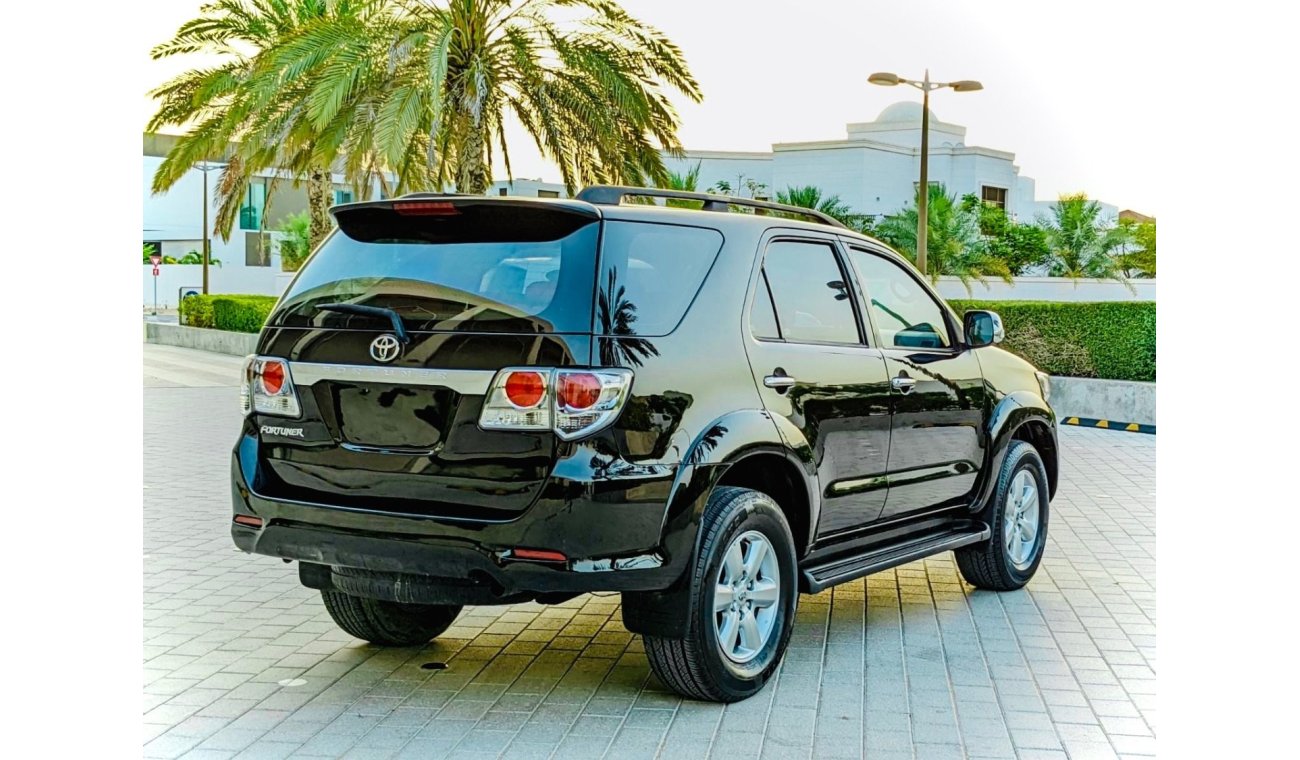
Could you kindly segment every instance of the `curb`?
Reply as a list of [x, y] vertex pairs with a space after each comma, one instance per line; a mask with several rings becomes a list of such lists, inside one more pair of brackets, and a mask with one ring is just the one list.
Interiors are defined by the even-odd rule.
[[1073, 416], [1062, 419], [1062, 424], [1140, 433], [1156, 435], [1156, 425], [1095, 419]]
[[183, 347], [242, 357], [255, 352], [259, 333], [245, 333], [146, 321], [145, 326], [145, 342], [150, 343]]

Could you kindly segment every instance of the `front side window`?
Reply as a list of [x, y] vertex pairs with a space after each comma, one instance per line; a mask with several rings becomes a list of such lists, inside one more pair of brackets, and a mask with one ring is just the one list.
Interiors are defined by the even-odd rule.
[[817, 343], [860, 343], [860, 337], [850, 298], [850, 291], [839, 266], [833, 247], [827, 244], [797, 241], [777, 241], [768, 246], [764, 261], [764, 269], [774, 305], [781, 336], [785, 341]]
[[858, 272], [867, 295], [873, 320], [883, 348], [944, 348], [952, 346], [952, 342], [942, 308], [910, 273], [898, 264], [883, 257], [860, 249], [852, 248], [849, 255]]

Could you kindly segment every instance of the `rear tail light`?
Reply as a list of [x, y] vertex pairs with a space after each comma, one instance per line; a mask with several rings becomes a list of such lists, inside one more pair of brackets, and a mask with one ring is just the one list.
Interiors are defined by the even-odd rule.
[[393, 207], [394, 211], [400, 215], [413, 216], [447, 216], [461, 214], [451, 201], [408, 201], [406, 202], [394, 202]]
[[288, 362], [277, 358], [250, 356], [245, 359], [242, 370], [240, 391], [242, 412], [246, 415], [254, 411], [258, 413], [277, 416], [296, 417], [300, 415], [300, 405], [293, 384]]
[[552, 430], [562, 439], [571, 440], [591, 434], [611, 424], [621, 411], [630, 390], [633, 372], [626, 369], [588, 369], [576, 370], [527, 367], [502, 369], [495, 377], [485, 398], [479, 424], [483, 430]]
[[537, 372], [527, 371], [511, 372], [506, 378], [504, 388], [507, 399], [515, 406], [521, 409], [529, 409], [537, 407], [545, 396], [546, 384], [542, 375]]

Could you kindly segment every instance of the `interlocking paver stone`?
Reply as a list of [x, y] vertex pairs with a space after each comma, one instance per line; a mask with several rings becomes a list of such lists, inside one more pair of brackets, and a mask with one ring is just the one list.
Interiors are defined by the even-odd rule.
[[[333, 758], [780, 758], [1104, 758], [1152, 756], [1155, 752], [1155, 587], [1154, 436], [1067, 427], [1060, 430], [1063, 461], [1060, 488], [1052, 506], [1049, 544], [1040, 572], [1024, 591], [1002, 594], [977, 591], [963, 583], [951, 555], [934, 557], [800, 599], [790, 650], [772, 683], [751, 701], [725, 706], [681, 700], [651, 676], [641, 640], [622, 628], [617, 597], [588, 595], [556, 606], [469, 607], [442, 639], [423, 647], [382, 650], [357, 641], [333, 626], [314, 592], [299, 586], [294, 566], [238, 552], [229, 541], [229, 458], [238, 424], [235, 358], [146, 344], [143, 726], [144, 757]], [[433, 661], [448, 663], [445, 671], [419, 667]]]

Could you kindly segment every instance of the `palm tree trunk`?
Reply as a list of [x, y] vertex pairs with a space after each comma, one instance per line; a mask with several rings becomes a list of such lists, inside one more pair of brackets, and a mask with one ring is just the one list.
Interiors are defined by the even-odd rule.
[[455, 178], [457, 192], [472, 194], [485, 194], [490, 184], [489, 172], [486, 160], [486, 141], [481, 126], [471, 123], [467, 128], [459, 150]]
[[326, 171], [314, 171], [309, 174], [307, 186], [309, 205], [310, 226], [309, 231], [309, 248], [314, 249], [325, 237], [330, 231], [332, 227], [329, 211], [332, 199], [332, 185], [330, 173]]

